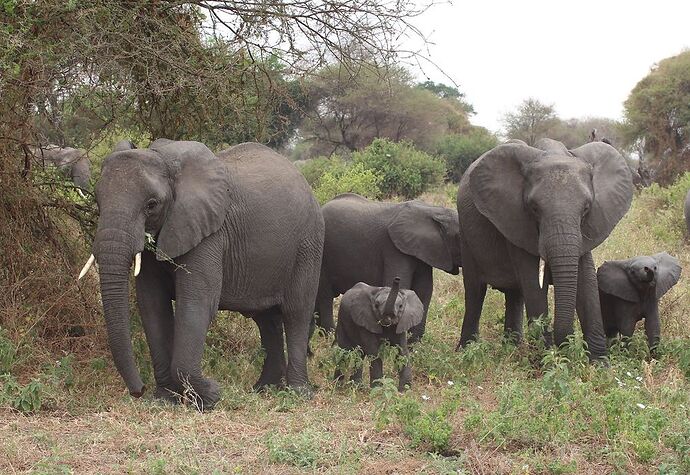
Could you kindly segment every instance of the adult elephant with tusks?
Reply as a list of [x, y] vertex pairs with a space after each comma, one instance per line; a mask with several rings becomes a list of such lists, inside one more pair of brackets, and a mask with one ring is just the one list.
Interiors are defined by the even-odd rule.
[[[256, 388], [281, 384], [284, 377], [293, 389], [309, 393], [306, 363], [309, 324], [318, 282], [324, 230], [320, 208], [303, 176], [284, 158], [262, 144], [241, 143], [215, 155], [199, 142], [175, 142], [164, 139], [154, 142], [149, 149], [132, 149], [132, 143], [121, 142], [105, 160], [95, 191], [100, 213], [93, 249], [94, 253], [82, 272], [82, 276], [94, 260], [99, 264], [100, 285], [109, 343], [116, 366], [133, 397], [144, 394], [144, 385], [135, 364], [129, 332], [128, 273], [134, 258], [137, 301], [152, 358], [157, 397], [173, 398], [191, 385], [196, 403], [210, 409], [219, 399], [219, 385], [201, 374], [201, 363], [207, 329], [218, 309], [235, 310], [253, 318], [258, 326], [266, 357]], [[156, 251], [145, 249], [146, 233], [155, 236]], [[287, 341], [287, 364], [284, 353], [283, 326]]]
[[422, 321], [412, 328], [410, 342], [417, 342], [424, 333], [427, 312], [433, 290], [433, 267], [438, 268], [452, 274], [458, 274], [461, 263], [458, 242], [458, 219], [455, 210], [429, 205], [420, 201], [393, 203], [374, 202], [355, 194], [347, 193], [338, 196], [324, 205], [322, 209], [326, 226], [323, 261], [316, 307], [319, 316], [318, 323], [327, 330], [333, 329], [333, 298], [342, 294], [359, 282], [381, 287], [389, 285], [395, 277], [400, 277], [400, 288], [413, 290], [425, 306]]
[[503, 291], [506, 296], [506, 330], [521, 336], [523, 303], [531, 320], [547, 314], [547, 290], [543, 282], [543, 263], [549, 267], [555, 295], [555, 314], [553, 326], [553, 340], [560, 346], [573, 331], [574, 314], [576, 309], [592, 359], [606, 356], [606, 341], [603, 329], [595, 269], [591, 251], [605, 239], [629, 208], [632, 200], [631, 173], [624, 159], [612, 146], [599, 142], [589, 143], [571, 151], [555, 140], [545, 140], [538, 143], [540, 149], [521, 143], [502, 144], [487, 152], [470, 166], [461, 181], [457, 200], [465, 293], [465, 312], [458, 349], [476, 338], [487, 284]]

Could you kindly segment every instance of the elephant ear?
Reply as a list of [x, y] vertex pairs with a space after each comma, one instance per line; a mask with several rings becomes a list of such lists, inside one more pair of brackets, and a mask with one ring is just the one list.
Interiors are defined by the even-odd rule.
[[633, 191], [632, 176], [629, 168], [624, 158], [611, 146], [602, 142], [591, 142], [571, 151], [574, 156], [583, 159], [593, 167], [593, 181], [594, 199], [590, 210], [582, 224], [583, 247], [582, 252], [590, 251], [603, 242], [630, 207], [632, 201]]
[[374, 306], [374, 296], [383, 288], [370, 286], [362, 282], [359, 282], [344, 294], [341, 300], [341, 312], [346, 308], [355, 324], [366, 329], [370, 332], [375, 334], [379, 334], [383, 333], [383, 327], [377, 322]]
[[115, 144], [115, 145], [113, 149], [113, 152], [125, 151], [135, 149], [137, 148], [135, 144], [132, 142], [128, 140], [122, 140]]
[[629, 279], [625, 269], [627, 261], [605, 261], [597, 271], [597, 276], [598, 286], [601, 291], [608, 294], [630, 302], [639, 302], [640, 298], [637, 290]]
[[661, 298], [672, 287], [677, 283], [680, 277], [682, 269], [677, 259], [665, 252], [661, 252], [652, 256], [657, 262], [657, 276], [656, 295], [657, 299]]
[[456, 246], [459, 229], [457, 211], [441, 207], [431, 206], [419, 201], [411, 201], [401, 204], [400, 210], [389, 224], [387, 229], [389, 236], [398, 250], [405, 254], [413, 256], [431, 266], [453, 274], [459, 274], [458, 264], [453, 261], [452, 246]]
[[396, 328], [396, 333], [400, 334], [409, 330], [413, 327], [421, 323], [423, 316], [424, 308], [422, 303], [414, 291], [410, 290], [401, 290], [400, 292], [404, 297], [404, 307]]
[[161, 260], [178, 257], [188, 252], [205, 238], [218, 230], [225, 220], [230, 194], [230, 178], [224, 162], [220, 160], [187, 160], [175, 177], [174, 189], [174, 198], [157, 239], [157, 258]]
[[471, 165], [466, 173], [469, 177], [469, 186], [473, 202], [481, 214], [485, 216], [510, 242], [534, 255], [538, 255], [538, 224], [527, 211], [524, 205], [523, 196], [525, 181], [523, 170], [526, 165], [540, 156], [543, 152], [530, 146], [514, 143], [510, 143], [498, 146], [487, 152]]

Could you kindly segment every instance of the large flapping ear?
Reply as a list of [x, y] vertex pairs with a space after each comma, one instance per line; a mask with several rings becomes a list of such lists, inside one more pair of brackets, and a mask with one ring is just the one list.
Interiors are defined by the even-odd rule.
[[415, 326], [421, 323], [424, 312], [423, 304], [413, 290], [401, 290], [400, 293], [404, 299], [403, 309], [396, 328], [396, 333], [401, 333], [406, 332]]
[[665, 252], [661, 252], [652, 256], [657, 262], [657, 276], [656, 295], [657, 299], [661, 298], [672, 287], [677, 283], [680, 277], [682, 269], [677, 258], [674, 257]]
[[454, 263], [451, 246], [456, 245], [456, 237], [459, 230], [457, 211], [429, 205], [419, 201], [410, 201], [400, 205], [400, 210], [388, 225], [388, 234], [395, 245], [402, 253], [416, 257], [427, 264], [451, 273], [458, 273], [458, 263]]
[[497, 146], [483, 155], [470, 166], [465, 174], [469, 174], [469, 186], [473, 202], [482, 215], [488, 218], [510, 242], [534, 255], [538, 255], [538, 225], [524, 206], [523, 196], [525, 181], [523, 170], [526, 165], [540, 156], [543, 152], [532, 147], [514, 143]]
[[640, 302], [639, 293], [633, 284], [629, 279], [626, 270], [627, 261], [605, 261], [597, 271], [597, 278], [599, 289], [608, 294], [630, 302]]
[[220, 160], [186, 160], [174, 179], [174, 200], [171, 204], [157, 240], [157, 259], [163, 260], [185, 254], [207, 237], [218, 230], [224, 222], [229, 202], [231, 184], [229, 174], [224, 162]]
[[628, 210], [632, 202], [633, 188], [631, 172], [624, 158], [611, 146], [602, 142], [591, 142], [571, 151], [573, 155], [586, 161], [593, 167], [593, 183], [594, 197], [591, 207], [582, 224], [583, 252], [589, 251], [601, 244]]
[[360, 281], [342, 296], [339, 313], [344, 311], [349, 312], [352, 319], [355, 324], [366, 329], [370, 332], [375, 334], [379, 334], [383, 333], [383, 328], [378, 322], [374, 302], [376, 296], [383, 288], [370, 286]]

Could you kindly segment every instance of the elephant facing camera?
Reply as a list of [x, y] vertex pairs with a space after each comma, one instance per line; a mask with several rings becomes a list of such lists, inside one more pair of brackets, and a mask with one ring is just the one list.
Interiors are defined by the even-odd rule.
[[[411, 370], [407, 361], [409, 353], [407, 335], [408, 331], [423, 320], [424, 306], [413, 290], [400, 290], [400, 278], [396, 277], [390, 287], [378, 287], [359, 282], [344, 294], [340, 306], [336, 331], [336, 343], [343, 349], [360, 351], [363, 355], [376, 357], [370, 364], [370, 378], [372, 387], [378, 379], [383, 378], [383, 362], [379, 354], [381, 344], [386, 340], [390, 345], [399, 347], [399, 357], [403, 359], [399, 372], [399, 390], [404, 391], [411, 382]], [[362, 378], [362, 367], [356, 370], [351, 379], [355, 382], [360, 382]], [[341, 382], [344, 374], [337, 368], [334, 379]]]
[[601, 310], [606, 336], [612, 338], [620, 334], [624, 338], [632, 338], [637, 322], [644, 319], [645, 330], [649, 347], [653, 354], [659, 342], [661, 330], [658, 304], [660, 299], [678, 282], [682, 270], [678, 259], [664, 252], [649, 256], [638, 256], [626, 260], [606, 261], [597, 271]]

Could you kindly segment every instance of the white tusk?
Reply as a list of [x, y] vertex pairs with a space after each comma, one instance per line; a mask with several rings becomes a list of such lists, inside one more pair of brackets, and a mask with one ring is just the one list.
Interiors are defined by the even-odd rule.
[[139, 274], [141, 269], [141, 254], [140, 252], [135, 255], [135, 260], [134, 275], [136, 278]]
[[540, 256], [539, 263], [539, 285], [543, 290], [544, 284], [544, 276], [545, 262]]
[[92, 253], [89, 258], [79, 274], [78, 279], [79, 280], [84, 277], [84, 276], [88, 271], [91, 267], [95, 261], [95, 257]]

